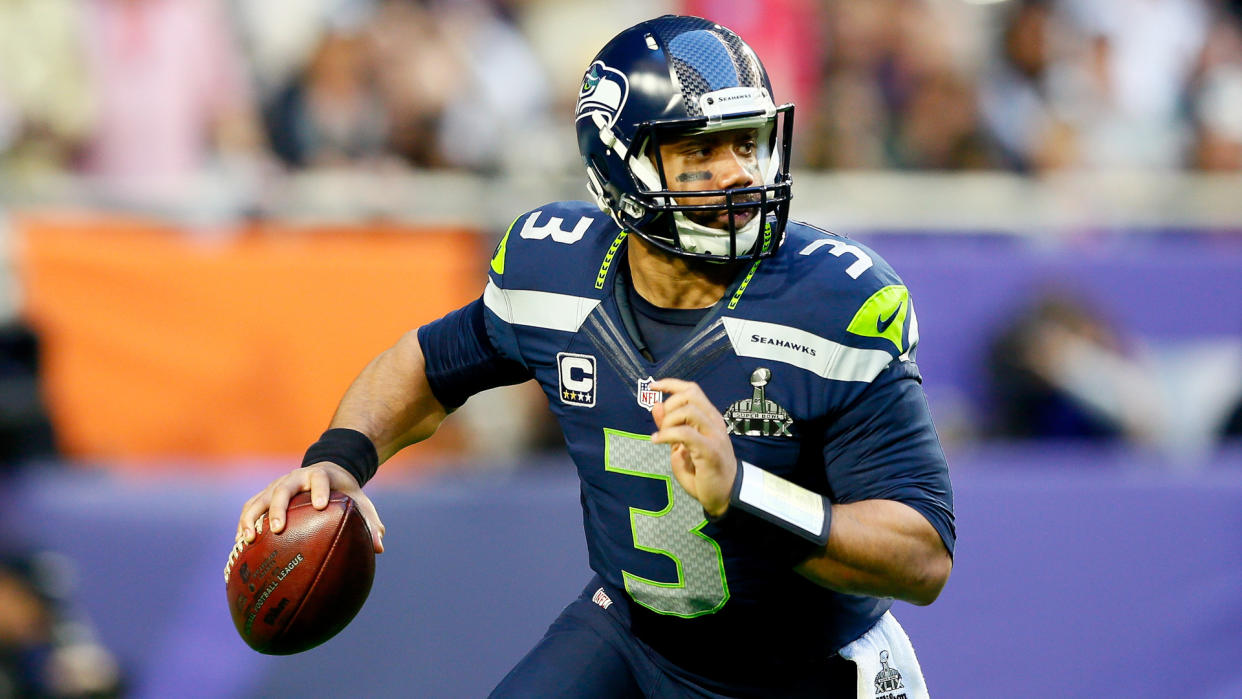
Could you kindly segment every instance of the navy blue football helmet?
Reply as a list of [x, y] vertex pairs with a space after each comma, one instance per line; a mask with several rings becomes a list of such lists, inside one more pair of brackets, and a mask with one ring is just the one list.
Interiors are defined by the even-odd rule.
[[[749, 260], [772, 256], [781, 242], [788, 217], [792, 181], [789, 171], [793, 104], [775, 106], [767, 73], [753, 50], [735, 32], [698, 17], [668, 15], [633, 26], [617, 35], [598, 53], [585, 73], [576, 108], [576, 128], [580, 152], [585, 161], [589, 189], [600, 207], [611, 215], [618, 225], [661, 249], [682, 256], [722, 261]], [[679, 137], [741, 128], [756, 130], [759, 171], [753, 186], [688, 192], [670, 190], [661, 161], [659, 144]], [[728, 223], [721, 229], [699, 223], [703, 213]]]

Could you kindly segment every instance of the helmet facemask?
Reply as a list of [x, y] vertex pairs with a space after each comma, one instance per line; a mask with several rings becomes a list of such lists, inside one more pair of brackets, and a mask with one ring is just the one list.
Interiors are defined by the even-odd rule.
[[[708, 119], [657, 121], [640, 124], [633, 143], [623, 157], [634, 186], [607, 207], [621, 226], [661, 249], [678, 255], [720, 261], [749, 260], [773, 255], [779, 241], [771, 239], [770, 230], [783, 231], [788, 215], [791, 192], [791, 180], [788, 169], [793, 106], [785, 105], [765, 113], [713, 121]], [[686, 191], [670, 188], [659, 146], [689, 136], [717, 133], [739, 129], [755, 129], [757, 171], [754, 184], [746, 187]], [[714, 225], [703, 222], [707, 218], [715, 218]], [[764, 229], [769, 227], [769, 235], [764, 239]]]
[[[637, 195], [631, 196], [652, 219], [642, 228], [643, 237], [657, 246], [680, 255], [723, 261], [752, 259], [772, 255], [776, 247], [770, 237], [766, 243], [760, 240], [764, 225], [780, 220], [776, 230], [783, 230], [788, 214], [790, 191], [788, 171], [787, 134], [777, 138], [778, 128], [792, 126], [788, 111], [768, 114], [688, 126], [684, 121], [649, 124], [639, 130], [638, 137], [642, 147], [631, 150], [626, 164], [637, 183]], [[755, 145], [753, 183], [748, 186], [723, 189], [682, 190], [671, 187], [669, 181], [669, 164], [663, 162], [660, 146], [688, 137], [718, 133], [728, 143], [727, 131], [752, 130]]]

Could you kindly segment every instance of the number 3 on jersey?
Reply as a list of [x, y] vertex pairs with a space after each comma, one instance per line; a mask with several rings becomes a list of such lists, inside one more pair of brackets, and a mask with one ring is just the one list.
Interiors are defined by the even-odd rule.
[[822, 247], [827, 246], [832, 255], [839, 257], [845, 254], [850, 254], [857, 259], [846, 269], [846, 273], [853, 279], [858, 279], [863, 272], [872, 267], [874, 263], [871, 257], [859, 247], [841, 242], [828, 239], [821, 239], [813, 242], [800, 251], [799, 255], [810, 255]]
[[670, 582], [653, 581], [623, 570], [626, 590], [635, 601], [656, 612], [683, 617], [694, 617], [719, 611], [729, 598], [723, 560], [718, 543], [700, 531], [707, 523], [701, 504], [678, 483], [672, 473], [669, 445], [652, 443], [649, 436], [605, 429], [605, 471], [665, 481], [668, 493], [668, 505], [658, 512], [630, 507], [630, 519], [635, 549], [667, 556], [676, 564], [677, 580]]

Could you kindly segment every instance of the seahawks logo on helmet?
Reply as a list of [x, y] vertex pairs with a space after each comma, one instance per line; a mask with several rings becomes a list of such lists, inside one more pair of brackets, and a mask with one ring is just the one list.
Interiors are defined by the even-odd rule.
[[595, 61], [587, 70], [581, 87], [577, 104], [575, 121], [591, 117], [600, 128], [611, 128], [625, 104], [629, 90], [627, 78], [623, 73], [606, 65], [601, 61]]

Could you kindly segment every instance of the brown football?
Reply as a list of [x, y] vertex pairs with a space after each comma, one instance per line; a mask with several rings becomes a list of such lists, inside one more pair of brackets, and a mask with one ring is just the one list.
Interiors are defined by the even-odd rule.
[[313, 508], [309, 492], [301, 492], [289, 501], [285, 528], [278, 534], [271, 533], [266, 514], [259, 520], [254, 542], [236, 544], [224, 569], [229, 609], [236, 628], [247, 645], [264, 654], [283, 655], [301, 652], [321, 644], [340, 632], [355, 616], [368, 597], [374, 577], [375, 558], [370, 531], [355, 503], [343, 493], [331, 492], [327, 507], [321, 511]]

